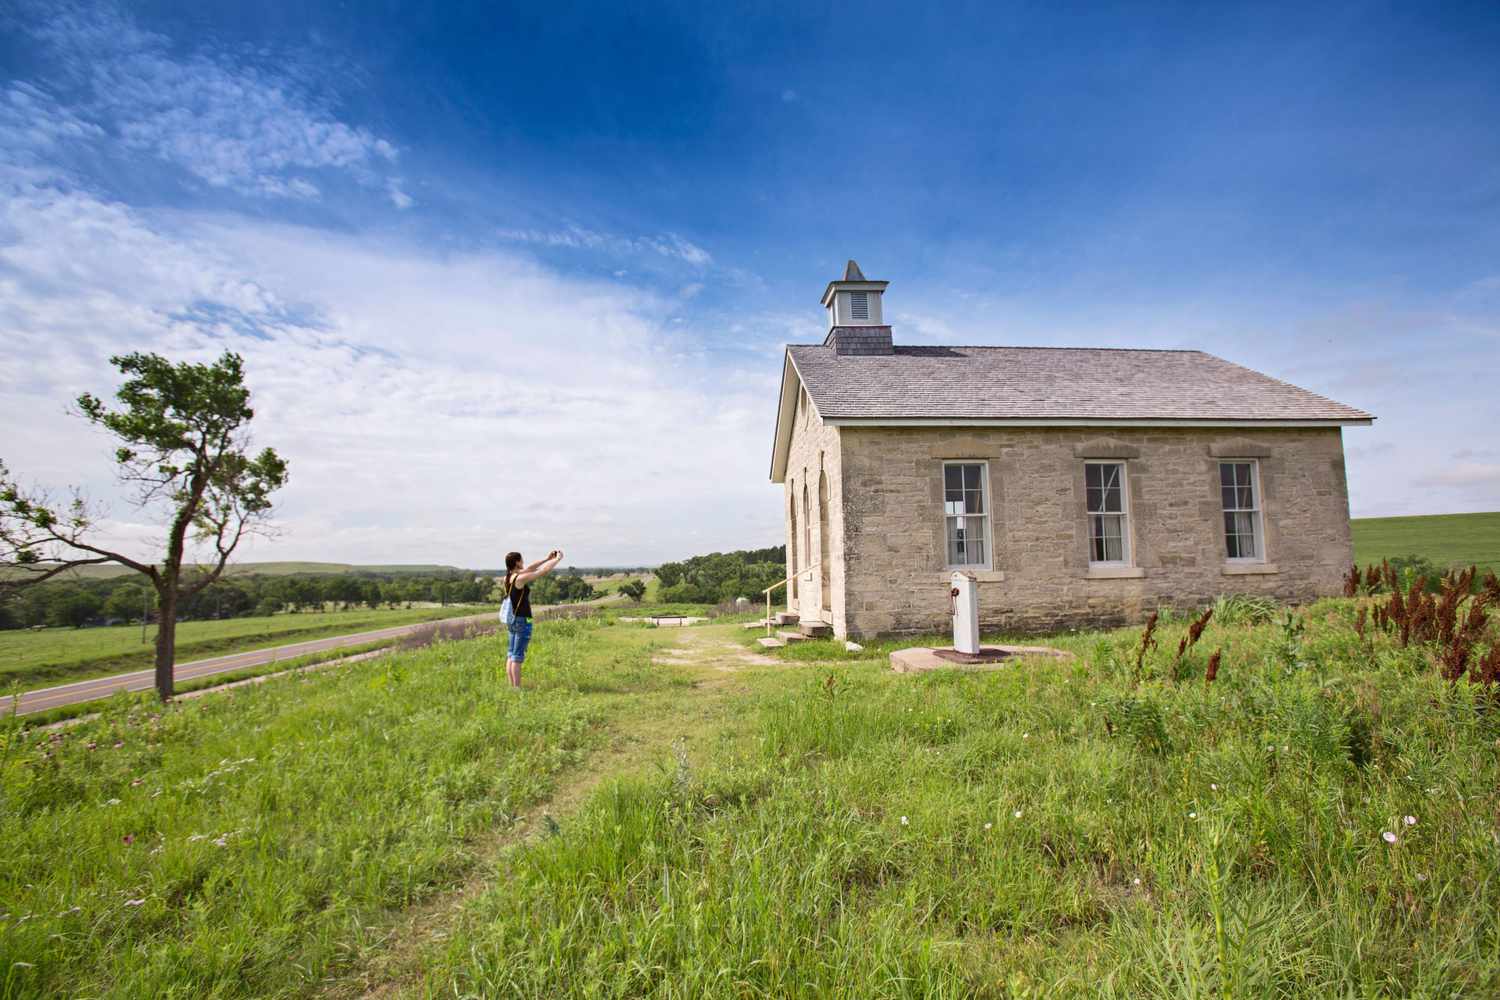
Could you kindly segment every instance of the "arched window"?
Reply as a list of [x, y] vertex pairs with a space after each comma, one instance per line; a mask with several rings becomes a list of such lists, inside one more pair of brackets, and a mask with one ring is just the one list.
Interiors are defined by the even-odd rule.
[[809, 499], [809, 493], [806, 480], [802, 488], [803, 520], [803, 556], [805, 561], [810, 561], [812, 557], [811, 514]]
[[826, 473], [820, 470], [818, 494], [819, 498], [818, 522], [819, 526], [820, 598], [820, 608], [826, 612], [831, 611], [830, 543], [829, 512], [829, 488]]
[[791, 580], [789, 587], [790, 601], [795, 602], [798, 597], [798, 586], [797, 575], [800, 564], [798, 558], [798, 546], [799, 542], [796, 494], [794, 480], [789, 480], [789, 519], [790, 531], [788, 543], [791, 574]]

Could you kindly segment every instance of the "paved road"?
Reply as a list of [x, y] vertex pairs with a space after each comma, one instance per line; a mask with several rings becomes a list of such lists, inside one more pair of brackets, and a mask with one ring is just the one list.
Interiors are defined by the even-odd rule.
[[[429, 621], [221, 656], [176, 665], [175, 678], [178, 683], [198, 678], [236, 671], [332, 649], [361, 645], [385, 639], [399, 638], [434, 626], [437, 622]], [[144, 691], [154, 688], [154, 669], [138, 671], [71, 683], [23, 693], [16, 714], [24, 715], [59, 707], [108, 697], [119, 691]], [[495, 612], [442, 620], [447, 627], [460, 623], [494, 620]]]

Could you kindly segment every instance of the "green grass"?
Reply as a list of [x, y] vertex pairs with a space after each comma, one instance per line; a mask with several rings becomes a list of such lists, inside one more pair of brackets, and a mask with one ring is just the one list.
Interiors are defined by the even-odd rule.
[[148, 700], [114, 705], [104, 718], [51, 733], [5, 726], [0, 754], [0, 834], [6, 846], [0, 870], [0, 996], [273, 996], [305, 993], [374, 937], [380, 919], [458, 880], [474, 864], [473, 838], [515, 822], [601, 739], [602, 697], [609, 692], [651, 693], [679, 686], [673, 669], [649, 666], [642, 636], [583, 621], [545, 624], [527, 666], [531, 687], [521, 696], [503, 686], [503, 648], [495, 639], [455, 642], [323, 672], [309, 672], [157, 709]]
[[[78, 629], [64, 628], [0, 631], [0, 688], [34, 688], [151, 667], [154, 660], [154, 626], [147, 629], [148, 642], [142, 644], [140, 625]], [[179, 623], [177, 631], [177, 663], [399, 625], [461, 617], [489, 610], [482, 606], [451, 606], [444, 608], [387, 609], [294, 614]]]
[[1351, 522], [1356, 560], [1361, 565], [1379, 562], [1384, 559], [1413, 554], [1426, 557], [1440, 567], [1479, 565], [1482, 574], [1486, 571], [1500, 572], [1500, 512], [1483, 513], [1355, 519]]
[[[1080, 655], [1074, 663], [1030, 662], [988, 673], [892, 674], [880, 658], [779, 672], [746, 704], [753, 736], [703, 767], [610, 786], [566, 834], [516, 851], [427, 961], [426, 991], [459, 995], [635, 997], [1029, 997], [1494, 996], [1500, 989], [1499, 711], [1479, 711], [1472, 691], [1440, 682], [1418, 651], [1364, 646], [1353, 633], [1349, 603], [1327, 602], [1306, 618], [1301, 634], [1277, 624], [1212, 628], [1184, 667], [1170, 666], [1181, 625], [1167, 629], [1139, 684], [1132, 683], [1133, 632], [1056, 638]], [[1225, 650], [1218, 683], [1203, 683], [1204, 649]]]
[[[145, 702], [53, 738], [10, 725], [1, 754], [0, 995], [220, 996], [357, 995], [382, 982], [412, 995], [539, 997], [1493, 997], [1500, 983], [1500, 707], [1438, 679], [1424, 651], [1355, 635], [1353, 601], [1327, 600], [1285, 620], [1209, 626], [1196, 650], [1173, 662], [1184, 621], [1168, 619], [1138, 674], [1135, 630], [1052, 636], [1075, 660], [1016, 662], [989, 672], [890, 673], [885, 642], [851, 655], [830, 641], [790, 646], [775, 663], [746, 662], [737, 625], [656, 631], [591, 621], [542, 623], [519, 698], [495, 684], [500, 650], [495, 639], [453, 643], [178, 704], [160, 715]], [[628, 769], [524, 840], [484, 840], [611, 772], [619, 747], [635, 747], [664, 766]], [[700, 660], [652, 665], [648, 650], [672, 643]], [[1224, 652], [1217, 682], [1202, 679], [1211, 651]], [[682, 735], [696, 749], [665, 752]]]

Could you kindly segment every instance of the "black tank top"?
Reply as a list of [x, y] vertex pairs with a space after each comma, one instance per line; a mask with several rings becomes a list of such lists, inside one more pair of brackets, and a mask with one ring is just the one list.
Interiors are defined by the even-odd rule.
[[532, 612], [529, 599], [531, 587], [527, 585], [520, 587], [511, 586], [509, 597], [516, 617], [532, 618]]

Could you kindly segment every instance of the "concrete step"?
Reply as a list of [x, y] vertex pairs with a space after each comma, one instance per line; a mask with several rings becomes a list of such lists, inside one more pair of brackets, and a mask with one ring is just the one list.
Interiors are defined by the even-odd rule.
[[787, 642], [796, 642], [805, 641], [808, 637], [797, 631], [780, 630], [776, 634], [778, 637]]
[[782, 625], [794, 625], [798, 624], [800, 617], [797, 613], [791, 612], [779, 612], [774, 616], [777, 624]]
[[833, 632], [831, 625], [820, 622], [804, 622], [799, 625], [799, 630], [805, 637], [822, 638], [830, 637]]
[[757, 640], [759, 645], [765, 648], [779, 648], [784, 647], [788, 644], [780, 639], [772, 637], [762, 637]]
[[773, 620], [761, 620], [744, 623], [742, 627], [744, 630], [763, 629], [770, 627], [774, 627], [779, 624]]

